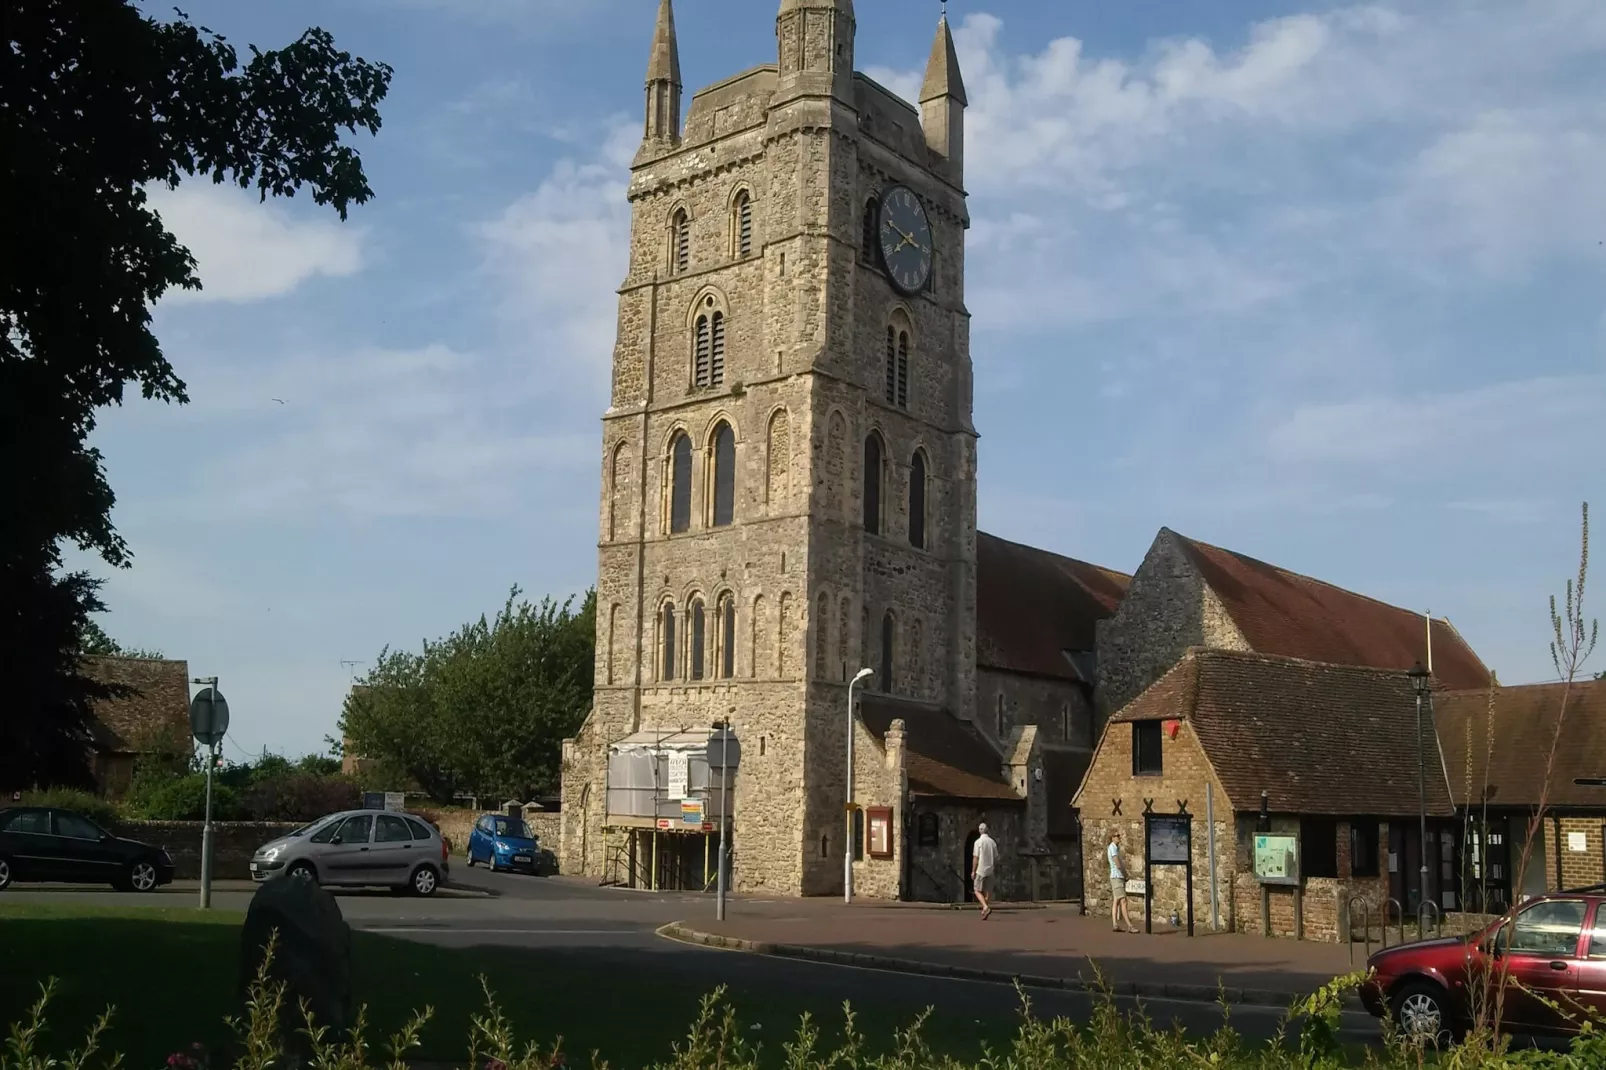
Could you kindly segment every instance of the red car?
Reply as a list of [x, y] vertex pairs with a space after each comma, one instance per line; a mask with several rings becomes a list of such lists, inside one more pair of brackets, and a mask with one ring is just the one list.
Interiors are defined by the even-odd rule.
[[1581, 890], [1542, 895], [1522, 904], [1512, 918], [1502, 918], [1472, 936], [1429, 940], [1383, 949], [1367, 959], [1372, 974], [1359, 993], [1368, 1011], [1378, 1018], [1388, 1013], [1404, 1033], [1427, 1037], [1460, 1036], [1471, 1026], [1482, 994], [1485, 1021], [1492, 1016], [1493, 992], [1506, 976], [1500, 1019], [1503, 1031], [1535, 1034], [1557, 1034], [1577, 1031], [1574, 1022], [1530, 993], [1538, 993], [1583, 1018], [1582, 1007], [1606, 1015], [1606, 884]]

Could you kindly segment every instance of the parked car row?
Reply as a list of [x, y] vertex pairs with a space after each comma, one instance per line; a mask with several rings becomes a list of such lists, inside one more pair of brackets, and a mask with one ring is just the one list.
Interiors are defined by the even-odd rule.
[[[431, 896], [450, 877], [450, 846], [437, 827], [417, 816], [399, 811], [353, 810], [328, 815], [261, 846], [248, 864], [252, 880], [262, 882], [280, 874], [332, 886], [388, 887], [420, 896]], [[148, 892], [173, 882], [174, 863], [165, 848], [115, 836], [82, 814], [49, 806], [0, 808], [0, 891], [15, 882], [107, 883], [121, 890]], [[495, 871], [539, 873], [542, 846], [521, 819], [487, 814], [477, 821], [466, 845], [469, 867], [480, 863]]]
[[0, 810], [0, 891], [15, 881], [105, 883], [124, 891], [148, 892], [173, 881], [174, 865], [166, 849], [113, 835], [85, 816], [71, 811], [46, 807], [16, 807]]

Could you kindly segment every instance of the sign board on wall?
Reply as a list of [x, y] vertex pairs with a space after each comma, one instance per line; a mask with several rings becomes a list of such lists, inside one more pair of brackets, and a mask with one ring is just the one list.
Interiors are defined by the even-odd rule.
[[1186, 864], [1190, 859], [1190, 818], [1186, 815], [1150, 815], [1148, 822], [1147, 858], [1151, 864], [1164, 863]]
[[1299, 847], [1297, 835], [1289, 833], [1257, 833], [1254, 839], [1254, 873], [1261, 883], [1299, 885]]
[[688, 795], [689, 770], [689, 754], [684, 751], [668, 751], [667, 796], [670, 801], [681, 801]]
[[1567, 834], [1568, 844], [1568, 850], [1571, 852], [1579, 853], [1588, 852], [1586, 832], [1570, 832]]

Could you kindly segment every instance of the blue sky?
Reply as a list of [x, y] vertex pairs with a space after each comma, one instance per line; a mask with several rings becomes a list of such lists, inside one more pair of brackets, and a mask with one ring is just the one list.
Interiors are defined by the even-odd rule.
[[[1576, 568], [1578, 502], [1602, 499], [1606, 388], [1606, 6], [1594, 0], [1383, 3], [958, 0], [949, 7], [969, 93], [970, 281], [983, 529], [1130, 572], [1163, 526], [1451, 620], [1508, 683], [1549, 677], [1547, 598]], [[642, 81], [657, 0], [284, 0], [271, 4], [192, 0], [184, 9], [238, 44], [281, 45], [316, 23], [346, 49], [397, 69], [380, 136], [359, 141], [377, 198], [344, 224], [303, 198], [261, 206], [240, 192], [196, 182], [156, 198], [165, 220], [196, 254], [206, 291], [163, 301], [156, 328], [193, 401], [183, 409], [135, 400], [105, 416], [98, 433], [136, 564], [110, 577], [105, 628], [120, 641], [188, 659], [193, 675], [219, 675], [235, 716], [229, 754], [319, 748], [351, 680], [385, 645], [415, 647], [499, 606], [513, 583], [534, 595], [582, 591], [595, 578], [600, 429], [626, 236], [625, 168], [639, 136]], [[774, 57], [772, 0], [677, 0], [687, 92]], [[858, 66], [906, 95], [917, 86], [936, 22], [936, 2], [858, 0]]]

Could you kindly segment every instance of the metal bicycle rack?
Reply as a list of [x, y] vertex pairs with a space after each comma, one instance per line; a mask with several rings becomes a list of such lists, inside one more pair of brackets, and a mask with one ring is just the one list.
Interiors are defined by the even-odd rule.
[[1438, 903], [1430, 899], [1424, 899], [1419, 906], [1417, 913], [1418, 935], [1419, 940], [1426, 939], [1426, 915], [1431, 912], [1434, 922], [1434, 929], [1435, 937], [1442, 935], [1443, 927], [1443, 915]]

